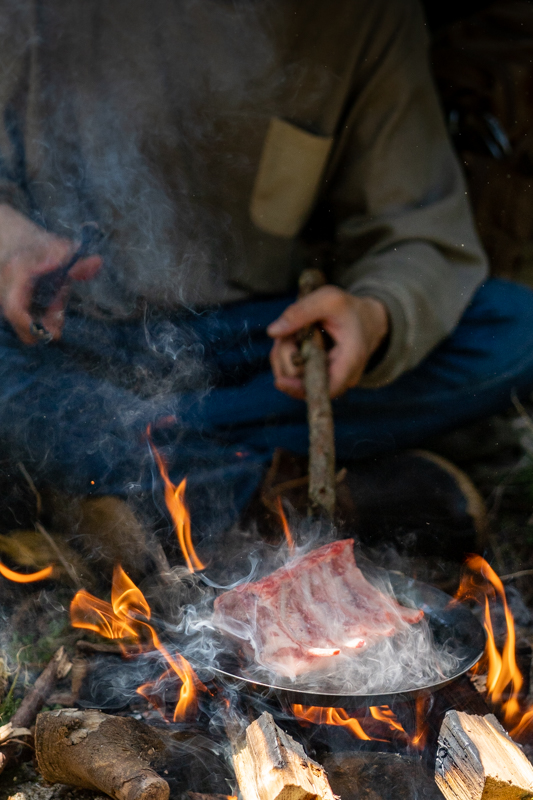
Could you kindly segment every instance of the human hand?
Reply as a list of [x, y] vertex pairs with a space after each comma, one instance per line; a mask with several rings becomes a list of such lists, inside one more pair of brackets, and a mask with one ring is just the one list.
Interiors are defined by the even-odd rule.
[[[47, 232], [8, 205], [0, 203], [0, 308], [3, 315], [13, 327], [21, 341], [30, 345], [38, 340], [29, 332], [32, 321], [30, 310], [35, 282], [40, 276], [53, 271], [66, 262], [77, 250], [79, 243]], [[64, 312], [70, 288], [71, 281], [91, 280], [103, 264], [101, 257], [93, 255], [78, 260], [69, 272], [67, 280], [52, 302], [40, 321], [55, 340], [60, 338], [64, 320]]]
[[329, 334], [334, 344], [328, 354], [330, 397], [337, 397], [358, 384], [369, 359], [386, 336], [389, 326], [387, 310], [383, 303], [374, 298], [354, 296], [335, 286], [327, 285], [320, 288], [289, 306], [278, 319], [269, 325], [266, 332], [275, 339], [270, 356], [276, 388], [295, 398], [304, 400], [303, 367], [294, 365], [294, 357], [298, 352], [296, 333], [307, 326], [317, 322]]

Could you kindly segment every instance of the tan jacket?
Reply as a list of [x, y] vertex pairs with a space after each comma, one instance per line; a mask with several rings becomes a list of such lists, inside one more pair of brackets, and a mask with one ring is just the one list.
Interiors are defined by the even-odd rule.
[[6, 0], [0, 11], [0, 101], [4, 123], [0, 131], [0, 152], [3, 162], [0, 196], [56, 232], [75, 236], [81, 222], [95, 218], [106, 233], [104, 272], [79, 294], [86, 313], [135, 314], [146, 304], [171, 308], [202, 305], [294, 291], [298, 273], [306, 263], [322, 264], [331, 281], [357, 294], [375, 296], [385, 303], [391, 316], [391, 343], [384, 359], [364, 380], [363, 386], [381, 386], [417, 364], [455, 325], [486, 272], [486, 260], [472, 223], [463, 177], [448, 141], [428, 66], [425, 24], [416, 0], [79, 0]]

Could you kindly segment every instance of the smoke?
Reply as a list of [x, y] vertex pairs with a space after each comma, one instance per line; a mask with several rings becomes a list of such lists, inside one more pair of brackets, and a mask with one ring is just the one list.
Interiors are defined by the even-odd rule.
[[[226, 577], [223, 584], [207, 575], [184, 575], [182, 571], [173, 571], [172, 586], [164, 589], [164, 598], [152, 596], [162, 615], [165, 635], [182, 655], [186, 657], [200, 673], [225, 682], [228, 674], [236, 677], [229, 684], [229, 693], [239, 687], [239, 680], [316, 694], [339, 694], [351, 701], [354, 696], [377, 695], [406, 692], [441, 683], [453, 677], [463, 664], [464, 654], [451, 629], [446, 632], [446, 624], [442, 625], [446, 596], [436, 591], [433, 600], [441, 606], [435, 610], [436, 620], [432, 616], [433, 611], [426, 603], [424, 619], [414, 624], [401, 620], [394, 597], [398, 595], [403, 606], [421, 606], [420, 585], [401, 576], [377, 569], [357, 558], [367, 578], [388, 600], [388, 610], [376, 616], [377, 635], [367, 637], [367, 647], [353, 650], [353, 655], [348, 655], [346, 649], [334, 657], [316, 659], [317, 664], [301, 674], [281, 675], [274, 671], [272, 653], [266, 657], [270, 643], [265, 643], [265, 631], [253, 613], [243, 621], [213, 617], [213, 600], [223, 592], [259, 579], [286, 563], [293, 563], [285, 546], [275, 548], [244, 537], [239, 557], [227, 560], [220, 556], [217, 573]], [[326, 621], [323, 628], [324, 639], [329, 641], [335, 615], [342, 617], [342, 604], [347, 599], [332, 581], [330, 588], [330, 624]], [[295, 560], [315, 546], [320, 526], [304, 527], [308, 542], [300, 546]], [[307, 576], [303, 573], [301, 585], [292, 577], [285, 596], [304, 594]], [[385, 614], [395, 621], [395, 635], [378, 635]], [[286, 623], [282, 616], [292, 613], [283, 606], [279, 609], [281, 625]], [[271, 624], [266, 626], [267, 635], [279, 635]], [[302, 644], [308, 645], [308, 631], [302, 633]], [[316, 625], [309, 596], [310, 620]], [[240, 540], [234, 530], [232, 540]], [[334, 537], [336, 532], [328, 530], [329, 537]], [[290, 672], [290, 658], [286, 659]]]
[[[71, 493], [97, 492], [136, 495], [147, 490], [151, 480], [149, 451], [139, 444], [147, 424], [163, 417], [178, 418], [183, 392], [198, 392], [195, 403], [221, 378], [207, 352], [218, 332], [200, 324], [205, 310], [250, 296], [231, 276], [245, 273], [248, 261], [243, 242], [243, 224], [248, 224], [248, 202], [258, 162], [248, 151], [258, 154], [284, 78], [270, 27], [270, 2], [191, 0], [143, 2], [92, 0], [86, 3], [46, 3], [35, 16], [33, 4], [11, 0], [0, 11], [0, 71], [6, 80], [0, 87], [0, 102], [8, 106], [0, 132], [0, 187], [16, 193], [19, 209], [51, 232], [76, 240], [83, 222], [96, 221], [104, 235], [101, 250], [103, 268], [91, 282], [74, 284], [61, 344], [18, 352], [16, 338], [7, 333], [3, 368], [5, 407], [0, 429], [9, 457], [25, 462], [32, 475]], [[182, 435], [176, 422], [173, 439], [176, 448]]]
[[255, 166], [246, 162], [240, 137], [263, 129], [282, 77], [276, 66], [268, 22], [268, 3], [185, 0], [174, 3], [157, 1], [153, 4], [90, 2], [85, 9], [76, 2], [61, 15], [45, 8], [39, 22], [38, 38], [29, 43], [44, 71], [32, 122], [40, 128], [31, 142], [29, 192], [34, 213], [50, 230], [73, 237], [84, 220], [95, 219], [106, 236], [103, 248], [105, 266], [97, 278], [75, 290], [83, 309], [93, 313], [108, 313], [117, 318], [138, 314], [143, 304], [166, 310], [242, 299], [244, 292], [228, 285], [228, 264], [236, 271], [245, 260], [237, 221], [232, 214], [236, 192], [247, 198]]

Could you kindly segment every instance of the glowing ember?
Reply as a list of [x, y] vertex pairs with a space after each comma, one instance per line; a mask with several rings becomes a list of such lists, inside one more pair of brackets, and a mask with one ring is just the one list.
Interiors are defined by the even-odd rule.
[[[177, 487], [170, 480], [167, 466], [162, 455], [150, 441], [152, 451], [165, 486], [164, 496], [168, 510], [172, 518], [180, 547], [190, 573], [203, 569], [204, 565], [198, 557], [192, 544], [190, 515], [185, 502], [186, 477], [183, 479]], [[148, 436], [150, 440], [150, 429], [148, 429]]]
[[[163, 676], [176, 675], [181, 682], [179, 698], [174, 711], [174, 721], [183, 719], [190, 713], [197, 712], [197, 690], [205, 690], [188, 661], [179, 654], [171, 654], [161, 642], [155, 630], [148, 622], [151, 616], [151, 611], [145, 597], [119, 565], [114, 569], [111, 597], [111, 603], [101, 600], [82, 590], [77, 593], [71, 602], [71, 622], [74, 627], [96, 632], [106, 638], [121, 640], [128, 639], [141, 645], [143, 638], [147, 638], [152, 649], [158, 649], [169, 666]], [[150, 701], [154, 693], [152, 684], [146, 684], [136, 690]]]
[[279, 494], [276, 500], [276, 509], [281, 521], [284, 533], [290, 553], [294, 553], [294, 541], [292, 535], [282, 504]]
[[52, 576], [53, 570], [53, 566], [49, 566], [33, 573], [24, 574], [16, 572], [8, 568], [0, 562], [0, 574], [5, 578], [11, 581], [19, 583], [29, 583], [43, 580]]

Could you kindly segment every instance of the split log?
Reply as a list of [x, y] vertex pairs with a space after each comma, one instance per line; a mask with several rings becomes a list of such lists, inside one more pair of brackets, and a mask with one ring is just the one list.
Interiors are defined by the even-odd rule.
[[439, 737], [435, 773], [436, 783], [447, 800], [525, 800], [533, 798], [533, 766], [492, 714], [481, 717], [451, 710], [446, 714]]
[[152, 767], [161, 760], [166, 748], [163, 740], [147, 724], [128, 717], [113, 717], [94, 710], [63, 709], [41, 713], [37, 719], [35, 733], [35, 748], [38, 767], [44, 779], [51, 783], [61, 783], [102, 792], [118, 800], [169, 800], [169, 785]]
[[[310, 512], [315, 513], [322, 513], [331, 518], [334, 514], [336, 497], [335, 472], [334, 422], [329, 390], [327, 355], [323, 336], [318, 326], [314, 325], [302, 332], [300, 350], [304, 365], [304, 383], [306, 394], [309, 431], [309, 492]], [[307, 269], [302, 272], [299, 282], [299, 298], [304, 297], [325, 284], [324, 274], [319, 269]]]
[[[57, 682], [67, 675], [71, 667], [71, 663], [63, 647], [60, 647], [47, 666], [36, 680], [34, 685], [24, 698], [21, 704], [12, 717], [10, 723], [13, 729], [29, 729], [34, 723], [37, 715], [52, 692]], [[13, 742], [8, 741], [0, 750], [0, 773], [11, 763], [16, 760], [21, 751], [21, 741]]]
[[308, 757], [301, 745], [276, 725], [271, 714], [264, 712], [261, 716], [248, 726], [244, 734], [237, 738], [231, 737], [233, 750], [233, 762], [237, 779], [243, 800], [314, 800], [335, 800], [331, 789], [324, 768]]

